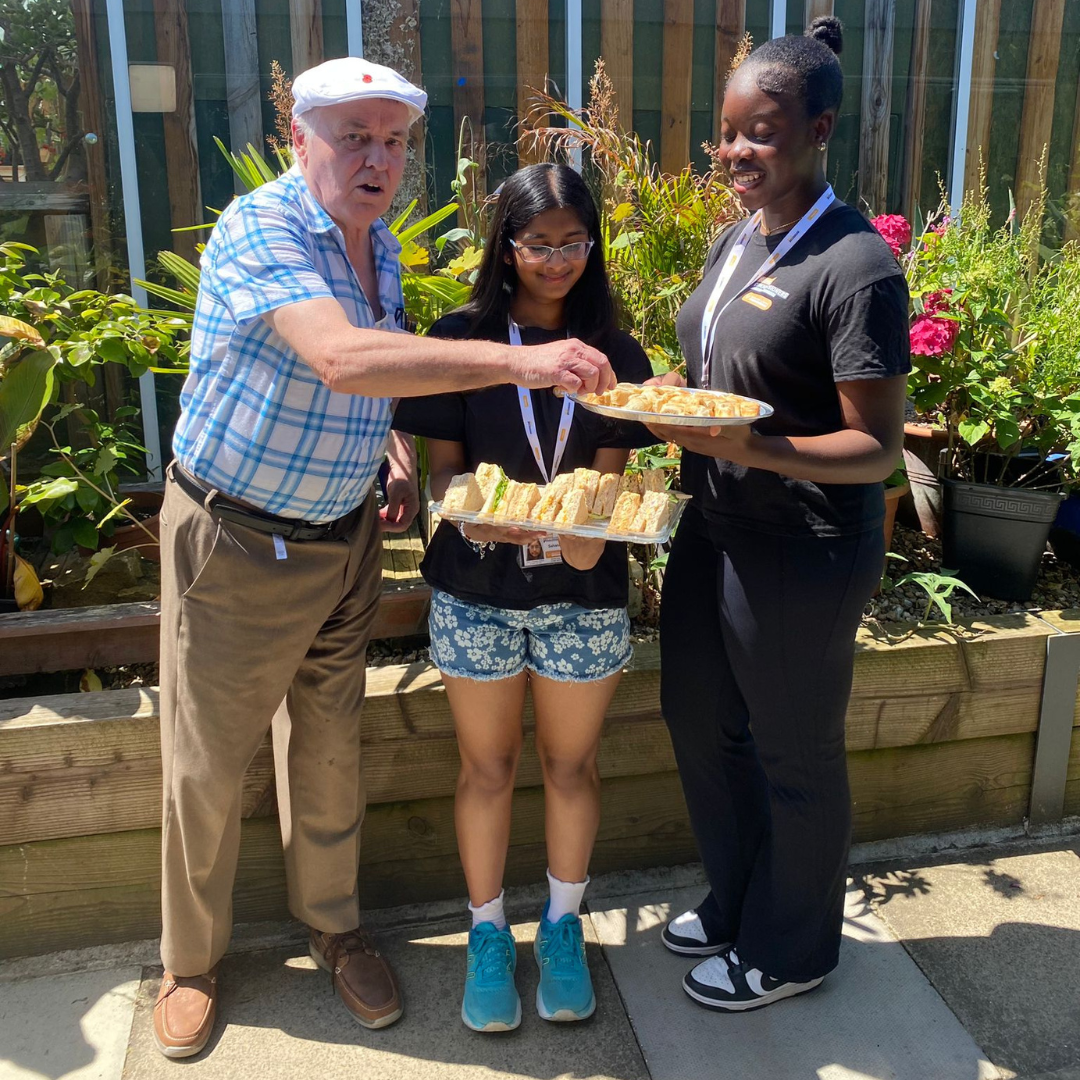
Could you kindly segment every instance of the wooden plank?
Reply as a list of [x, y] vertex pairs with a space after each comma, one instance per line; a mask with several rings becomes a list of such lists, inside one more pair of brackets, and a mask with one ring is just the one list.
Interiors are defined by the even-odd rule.
[[[398, 9], [390, 21], [389, 38], [391, 46], [396, 48], [402, 58], [400, 73], [417, 85], [423, 86], [420, 25], [420, 0], [398, 0]], [[409, 139], [413, 162], [412, 167], [417, 171], [418, 213], [423, 217], [428, 211], [426, 168], [426, 118], [421, 118], [412, 125]]]
[[[522, 131], [538, 126], [547, 126], [545, 117], [533, 110], [533, 91], [545, 91], [550, 64], [549, 57], [549, 27], [548, 0], [516, 0], [517, 111], [519, 124]], [[525, 139], [518, 142], [519, 167], [538, 162], [543, 156], [537, 149], [527, 145], [529, 140]]]
[[993, 89], [995, 76], [1001, 9], [1001, 0], [978, 0], [975, 22], [967, 146], [965, 162], [965, 190], [973, 190], [978, 181], [980, 162], [985, 166], [989, 160]]
[[1033, 616], [1019, 615], [972, 621], [961, 634], [918, 633], [898, 644], [877, 639], [872, 630], [863, 627], [857, 634], [855, 664], [855, 694], [867, 697], [886, 697], [910, 693], [914, 686], [927, 693], [998, 689], [1027, 685], [1036, 679], [1041, 680], [1045, 664], [1045, 639], [1053, 629]]
[[[3, 734], [0, 762], [0, 844], [19, 843], [150, 827], [160, 822], [162, 782], [159, 725], [156, 717], [131, 720], [100, 721], [83, 725], [75, 738], [56, 729], [30, 729]], [[242, 813], [244, 817], [265, 816], [276, 811], [273, 795], [273, 757], [269, 740], [259, 748], [244, 779]]]
[[[230, 0], [222, 8], [222, 16], [230, 149], [235, 153], [246, 152], [249, 144], [264, 153], [255, 6], [255, 0]], [[234, 177], [234, 190], [238, 195], [245, 193], [246, 187], [239, 177]]]
[[[88, 133], [93, 133], [98, 137], [92, 144], [84, 140], [82, 150], [86, 164], [91, 224], [92, 252], [98, 290], [108, 290], [112, 248], [112, 234], [109, 213], [109, 200], [105, 159], [107, 143], [103, 136], [105, 131], [105, 113], [102, 98], [102, 85], [98, 61], [96, 31], [90, 0], [71, 0], [76, 36], [80, 85], [80, 111], [83, 126]], [[119, 365], [106, 364], [105, 374], [119, 374], [109, 370]], [[118, 404], [110, 401], [110, 416]]]
[[58, 182], [43, 182], [37, 183], [28, 182], [19, 184], [5, 183], [0, 186], [0, 212], [29, 211], [48, 211], [60, 213], [71, 213], [86, 212], [89, 208], [89, 200], [86, 194], [66, 189]]
[[[453, 94], [455, 121], [455, 146], [465, 124], [462, 140], [462, 154], [479, 163], [480, 167], [469, 171], [468, 189], [464, 198], [482, 197], [486, 189], [486, 166], [484, 113], [485, 107], [481, 0], [450, 0], [451, 35], [453, 52]], [[466, 225], [463, 215], [459, 212], [459, 225]]]
[[620, 123], [627, 130], [633, 129], [633, 48], [634, 26], [633, 0], [601, 0], [601, 54], [605, 62], [606, 71], [612, 82], [619, 110]]
[[1080, 633], [1080, 608], [1074, 608], [1056, 611], [1044, 611], [1039, 613], [1039, 620], [1048, 624], [1064, 633]]
[[714, 50], [714, 83], [712, 139], [717, 144], [721, 136], [723, 100], [726, 84], [732, 63], [745, 33], [746, 0], [716, 0], [716, 20]]
[[805, 0], [804, 17], [806, 27], [808, 27], [814, 18], [825, 16], [830, 16], [834, 14], [834, 0]]
[[1080, 729], [1074, 729], [1069, 758], [1063, 813], [1067, 817], [1080, 815]]
[[[373, 805], [365, 819], [360, 864], [374, 874], [381, 874], [383, 863], [408, 862], [439, 856], [457, 856], [453, 796]], [[678, 773], [673, 771], [639, 776], [613, 778], [601, 785], [600, 841], [649, 836], [660, 842], [690, 828]], [[513, 797], [511, 846], [543, 842], [545, 828], [543, 787], [537, 786], [517, 790]]]
[[694, 0], [664, 0], [663, 56], [662, 67], [660, 165], [662, 172], [680, 173], [690, 163], [690, 125], [694, 12]]
[[1019, 823], [1025, 817], [1029, 800], [1035, 740], [1033, 735], [1013, 735], [936, 745], [877, 750], [851, 754], [848, 759], [853, 809], [853, 839], [857, 842], [971, 827], [988, 827]]
[[158, 656], [159, 603], [134, 603], [20, 613], [0, 614], [0, 676], [120, 665], [153, 661]]
[[311, 67], [318, 65], [323, 59], [322, 0], [289, 0], [290, 33], [293, 70], [292, 78]]
[[[186, 0], [154, 0], [154, 19], [158, 62], [172, 66], [175, 72], [176, 94], [176, 110], [162, 114], [164, 129], [165, 161], [169, 195], [171, 228], [175, 230], [202, 223], [203, 213], [198, 156], [196, 146], [194, 99]], [[173, 250], [190, 261], [197, 262], [200, 234], [189, 232], [173, 232], [171, 246]]]
[[[155, 937], [160, 933], [160, 832], [155, 828], [0, 848], [0, 957]], [[371, 807], [365, 820], [359, 877], [362, 903], [369, 908], [465, 894], [453, 826], [452, 798]], [[601, 823], [591, 869], [596, 873], [689, 861], [696, 856], [677, 774], [673, 772], [609, 782], [601, 788]], [[237, 922], [288, 917], [280, 837], [275, 820], [244, 821], [234, 903]], [[546, 863], [542, 789], [533, 788], [515, 794], [507, 884], [541, 880]]]
[[[74, 827], [86, 834], [153, 824], [159, 812], [160, 765], [158, 756], [156, 690], [135, 689], [0, 704], [0, 809], [0, 843], [63, 835]], [[860, 652], [848, 718], [848, 749], [854, 751], [928, 743], [968, 742], [990, 736], [1036, 730], [1048, 627], [1029, 617], [1001, 617], [1012, 625], [968, 642], [926, 639]], [[363, 721], [364, 767], [371, 803], [450, 795], [457, 777], [458, 759], [452, 720], [438, 673], [430, 664], [420, 663], [370, 670]], [[659, 653], [656, 645], [641, 645], [613, 700], [601, 748], [601, 772], [610, 778], [673, 769], [670, 743], [659, 713]], [[245, 814], [273, 813], [269, 742], [264, 744], [245, 787]], [[527, 704], [524, 721], [528, 742], [518, 777], [518, 787], [540, 783], [539, 766], [532, 749], [533, 713]]]
[[929, 52], [931, 32], [932, 0], [916, 0], [911, 58], [909, 73], [905, 133], [902, 207], [908, 221], [914, 221], [922, 197], [923, 151], [925, 129]]
[[[155, 828], [84, 838], [60, 840], [0, 848], [0, 957], [17, 956], [138, 939], [157, 938], [160, 933], [160, 832]], [[275, 820], [244, 822], [234, 897], [234, 916], [237, 922], [288, 918], [280, 835]]]
[[[150, 829], [0, 847], [0, 957], [156, 936], [158, 932], [159, 830]], [[856, 840], [869, 840], [951, 828], [1008, 824], [1023, 820], [1034, 742], [1029, 734], [935, 746], [871, 751], [850, 756]], [[366, 906], [385, 906], [414, 900], [463, 895], [462, 877], [454, 847], [450, 798], [370, 808], [361, 855], [361, 895]], [[601, 833], [590, 868], [595, 872], [670, 864], [695, 857], [675, 774], [671, 772], [604, 782]], [[286, 917], [283, 871], [276, 821], [264, 819], [244, 821], [235, 904], [237, 920]], [[545, 865], [540, 793], [535, 789], [517, 792], [507, 883], [539, 880]], [[1080, 757], [1075, 751], [1070, 775], [1073, 792], [1080, 786]]]
[[1018, 218], [1022, 219], [1028, 208], [1038, 195], [1040, 183], [1039, 168], [1042, 154], [1051, 137], [1055, 90], [1061, 47], [1065, 0], [1039, 0], [1033, 8], [1020, 135], [1020, 145], [1016, 176], [1016, 197]]
[[[0, 702], [0, 843], [14, 843], [153, 826], [159, 820], [161, 776], [157, 689], [133, 689]], [[370, 670], [362, 728], [369, 801], [373, 803], [452, 794], [459, 765], [452, 720], [438, 673], [427, 663]], [[611, 707], [600, 761], [606, 776], [631, 775], [674, 768], [666, 729], [659, 717], [657, 656], [654, 651], [644, 665], [624, 676]], [[250, 767], [244, 784], [243, 816], [260, 816], [275, 813], [271, 743], [268, 736]], [[529, 749], [518, 778], [518, 787], [540, 783], [539, 764]], [[524, 718], [531, 745], [532, 707]]]
[[846, 747], [851, 751], [956, 741], [998, 735], [1035, 732], [1038, 726], [1042, 682], [1032, 681], [1025, 686], [1007, 689], [927, 695], [919, 692], [916, 685], [911, 696], [893, 696], [886, 698], [871, 698], [854, 695], [850, 701], [846, 721]]
[[861, 208], [874, 215], [886, 212], [888, 176], [889, 134], [891, 102], [892, 62], [896, 4], [891, 0], [865, 0], [864, 14], [864, 41], [858, 189]]
[[1070, 166], [1067, 186], [1068, 198], [1066, 205], [1066, 218], [1064, 238], [1065, 242], [1080, 239], [1080, 81], [1078, 81], [1071, 146]]

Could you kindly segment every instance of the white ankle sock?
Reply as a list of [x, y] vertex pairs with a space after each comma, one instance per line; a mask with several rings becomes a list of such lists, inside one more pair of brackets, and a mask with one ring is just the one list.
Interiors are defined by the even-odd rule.
[[475, 927], [483, 922], [491, 922], [499, 929], [505, 929], [507, 925], [503, 907], [504, 891], [501, 890], [497, 897], [475, 907], [469, 902], [468, 907], [472, 917], [472, 926]]
[[584, 881], [573, 883], [568, 883], [554, 877], [548, 869], [547, 874], [550, 892], [550, 899], [547, 919], [554, 924], [563, 916], [567, 914], [578, 915], [583, 895], [590, 878], [587, 876]]

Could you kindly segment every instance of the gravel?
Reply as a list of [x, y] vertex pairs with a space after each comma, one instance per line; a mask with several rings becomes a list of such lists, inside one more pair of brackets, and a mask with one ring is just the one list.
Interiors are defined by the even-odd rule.
[[[1060, 561], [1048, 550], [1044, 555], [1041, 569], [1031, 599], [1023, 602], [974, 597], [962, 589], [955, 589], [949, 598], [954, 622], [994, 615], [1080, 607], [1080, 570]], [[941, 572], [941, 542], [898, 524], [894, 532], [892, 551], [908, 561], [888, 560], [887, 575], [895, 581], [910, 571]], [[864, 615], [864, 622], [915, 623], [926, 610], [927, 592], [917, 584], [909, 583], [902, 586], [886, 589], [871, 600]], [[929, 621], [942, 621], [940, 613], [933, 609]]]

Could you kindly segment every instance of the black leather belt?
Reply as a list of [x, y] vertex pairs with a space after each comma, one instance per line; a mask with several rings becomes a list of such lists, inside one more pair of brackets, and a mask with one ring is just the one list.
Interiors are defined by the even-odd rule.
[[201, 506], [217, 520], [229, 521], [260, 532], [277, 535], [291, 541], [315, 541], [343, 539], [351, 533], [359, 517], [362, 507], [358, 507], [343, 517], [329, 523], [311, 523], [303, 520], [282, 517], [243, 506], [214, 489], [205, 487], [173, 462], [167, 471], [169, 476], [185, 494]]

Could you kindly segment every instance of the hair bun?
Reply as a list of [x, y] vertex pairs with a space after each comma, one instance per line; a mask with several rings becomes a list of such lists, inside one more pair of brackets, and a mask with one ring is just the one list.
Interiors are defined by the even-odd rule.
[[834, 16], [820, 16], [812, 20], [806, 31], [806, 36], [813, 38], [828, 46], [835, 55], [841, 54], [843, 46], [843, 25], [840, 19]]

